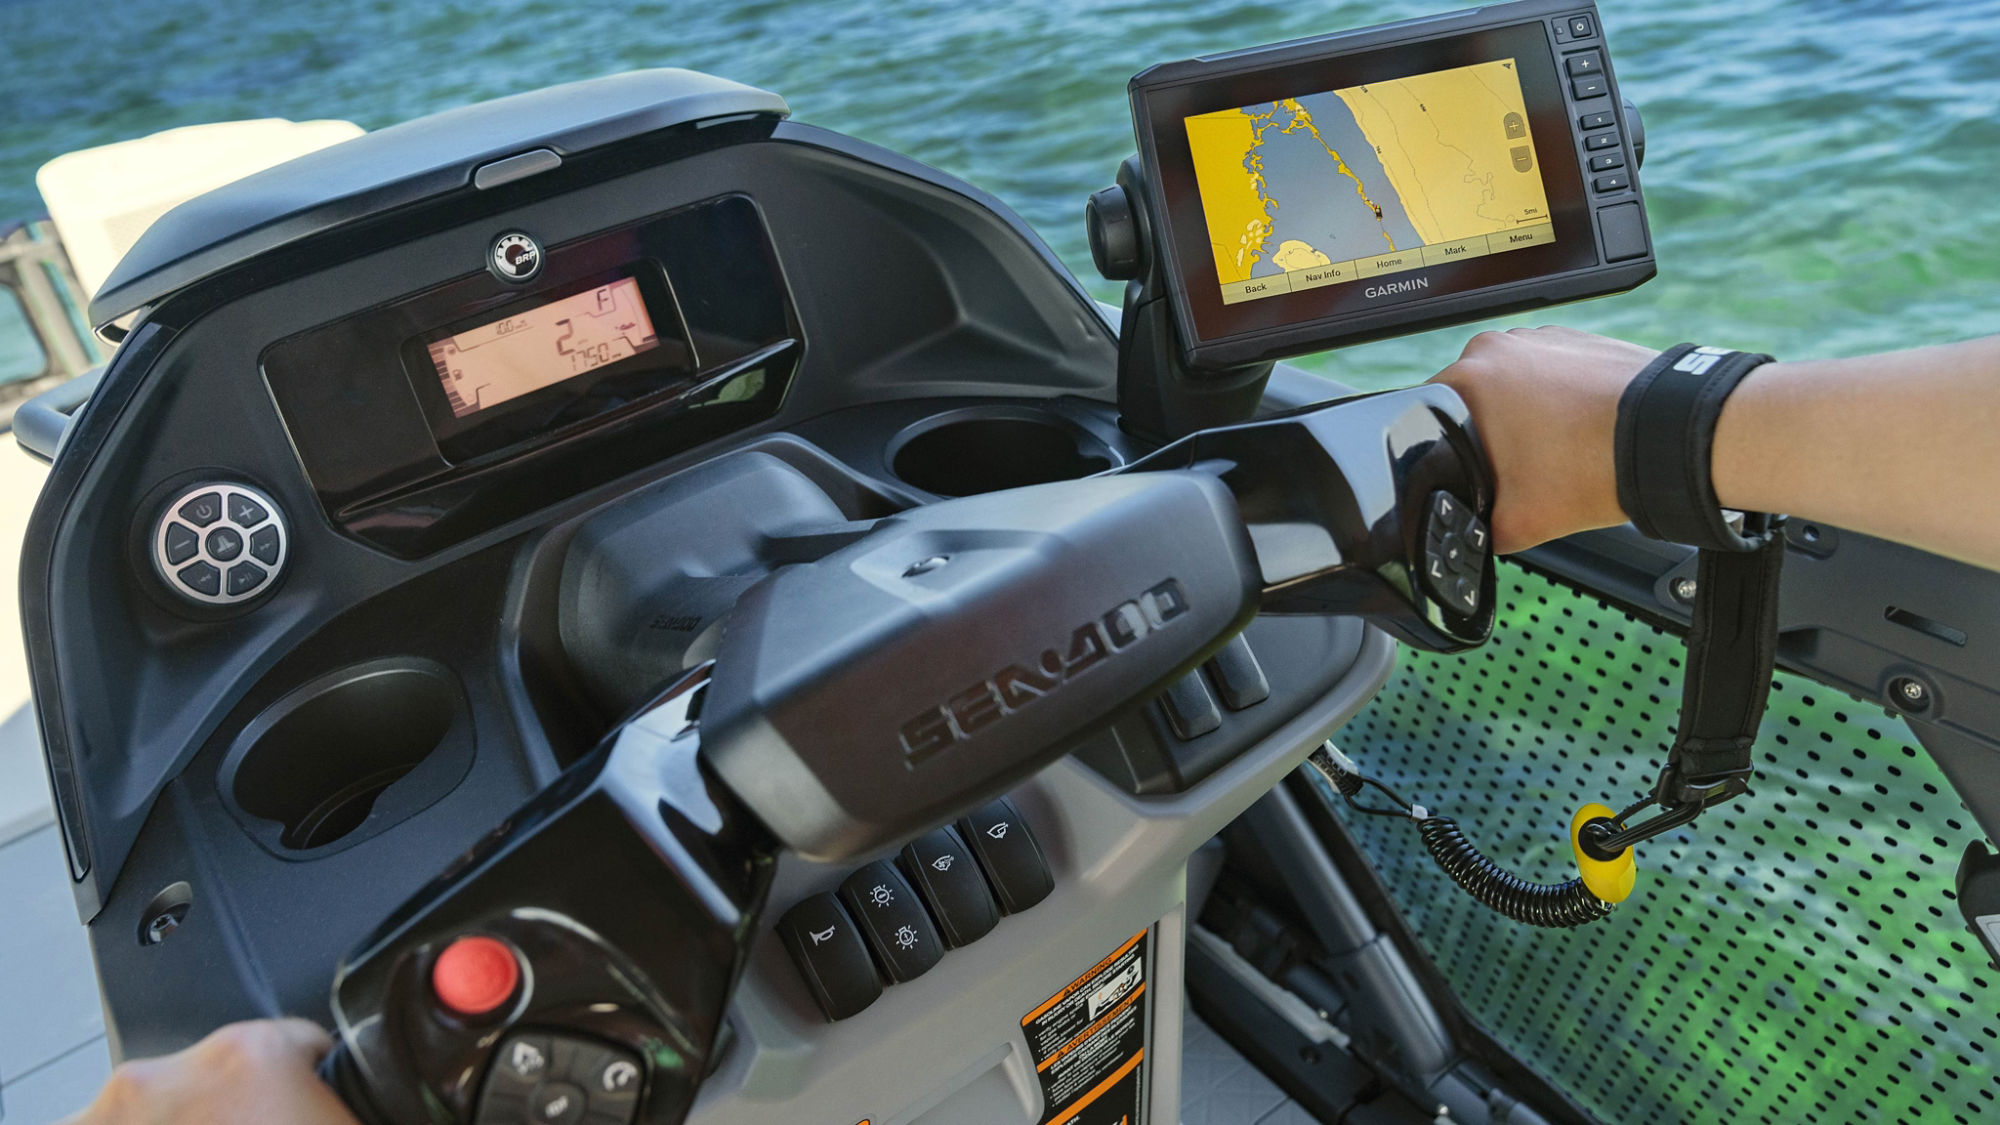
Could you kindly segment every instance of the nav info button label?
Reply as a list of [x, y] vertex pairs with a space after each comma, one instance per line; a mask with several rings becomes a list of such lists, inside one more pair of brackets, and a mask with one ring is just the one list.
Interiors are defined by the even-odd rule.
[[1322, 266], [1312, 266], [1291, 271], [1287, 274], [1292, 291], [1296, 291], [1356, 280], [1357, 274], [1351, 261]]

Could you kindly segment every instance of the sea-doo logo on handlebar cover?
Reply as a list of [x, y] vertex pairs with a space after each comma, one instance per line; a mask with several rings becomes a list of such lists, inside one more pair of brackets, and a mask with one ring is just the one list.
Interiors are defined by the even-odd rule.
[[1053, 647], [1044, 650], [1033, 664], [1012, 663], [903, 724], [899, 734], [910, 763], [918, 764], [998, 721], [1057, 691], [1079, 675], [1137, 643], [1187, 613], [1190, 605], [1179, 582], [1171, 578], [1072, 630], [1065, 650]]

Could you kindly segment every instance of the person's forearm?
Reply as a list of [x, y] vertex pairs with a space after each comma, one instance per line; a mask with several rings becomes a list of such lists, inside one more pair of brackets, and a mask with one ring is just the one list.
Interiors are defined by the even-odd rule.
[[1711, 470], [1718, 497], [1727, 506], [1744, 510], [1781, 512], [1903, 542], [1983, 566], [2000, 568], [2000, 337], [1879, 356], [1768, 365], [1751, 375], [1727, 401], [1717, 425]]

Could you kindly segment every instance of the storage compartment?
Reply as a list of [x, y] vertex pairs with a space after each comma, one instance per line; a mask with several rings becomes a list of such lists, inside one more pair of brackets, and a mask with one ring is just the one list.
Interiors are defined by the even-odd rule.
[[428, 660], [396, 659], [351, 666], [313, 681], [277, 700], [244, 729], [221, 770], [221, 788], [259, 842], [279, 852], [310, 852], [359, 842], [429, 806], [455, 786], [471, 765], [473, 738], [462, 690], [449, 670]]
[[1120, 462], [1109, 446], [1074, 421], [1030, 407], [971, 407], [934, 416], [906, 428], [892, 442], [887, 456], [892, 473], [908, 484], [939, 496], [958, 497], [1088, 476], [1112, 468]]

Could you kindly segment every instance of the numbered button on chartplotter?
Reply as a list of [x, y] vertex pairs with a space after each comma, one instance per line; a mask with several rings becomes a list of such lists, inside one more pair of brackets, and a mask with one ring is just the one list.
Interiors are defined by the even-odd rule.
[[898, 860], [928, 906], [946, 943], [952, 948], [962, 947], [992, 931], [1000, 915], [991, 893], [973, 855], [954, 829], [946, 827], [932, 831], [905, 846]]
[[878, 860], [861, 868], [841, 884], [840, 897], [850, 913], [858, 920], [878, 960], [892, 981], [905, 982], [920, 976], [936, 964], [944, 952], [942, 939], [914, 890], [892, 864]]

